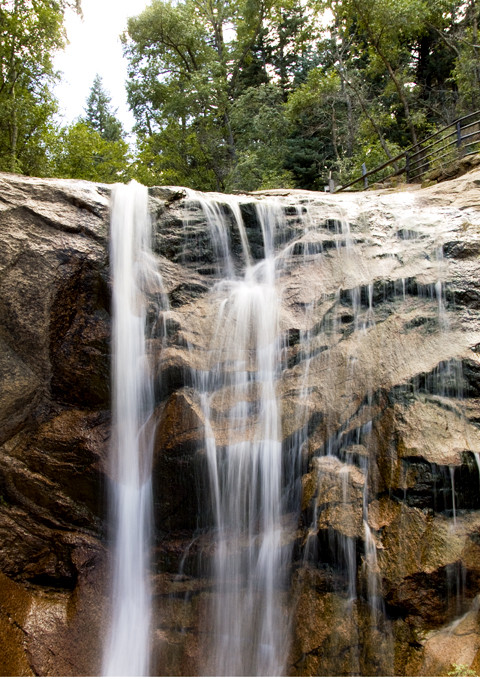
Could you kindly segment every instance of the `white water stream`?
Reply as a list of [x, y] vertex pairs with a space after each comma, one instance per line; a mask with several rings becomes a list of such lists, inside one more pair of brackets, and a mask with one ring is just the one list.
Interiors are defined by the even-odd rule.
[[[216, 532], [213, 572], [216, 590], [211, 619], [211, 633], [205, 648], [207, 672], [219, 676], [265, 676], [282, 674], [285, 660], [285, 620], [280, 607], [280, 592], [285, 574], [282, 552], [280, 519], [282, 514], [280, 413], [275, 384], [278, 378], [280, 350], [279, 313], [280, 304], [275, 282], [275, 261], [273, 249], [273, 233], [281, 214], [275, 204], [259, 204], [257, 213], [263, 236], [265, 258], [253, 266], [238, 204], [229, 204], [242, 242], [245, 269], [242, 276], [235, 276], [223, 214], [216, 203], [199, 195], [191, 194], [190, 199], [199, 202], [206, 216], [212, 239], [223, 261], [222, 280], [217, 284], [215, 293], [220, 299], [211, 349], [211, 369], [197, 377], [206, 423], [205, 434], [211, 506]], [[218, 426], [212, 421], [214, 411]], [[221, 438], [214, 431], [223, 431]], [[219, 429], [218, 418], [224, 422]]]
[[103, 660], [103, 674], [107, 676], [142, 676], [149, 674], [151, 599], [148, 577], [152, 504], [151, 478], [152, 430], [149, 424], [153, 406], [153, 391], [146, 349], [146, 309], [144, 290], [148, 274], [156, 275], [151, 266], [150, 242], [151, 228], [147, 202], [147, 188], [133, 182], [127, 186], [119, 185], [114, 188], [111, 219], [111, 267], [113, 282], [113, 323], [112, 334], [113, 430], [111, 456], [111, 470], [110, 515], [114, 532], [112, 563], [111, 622]]

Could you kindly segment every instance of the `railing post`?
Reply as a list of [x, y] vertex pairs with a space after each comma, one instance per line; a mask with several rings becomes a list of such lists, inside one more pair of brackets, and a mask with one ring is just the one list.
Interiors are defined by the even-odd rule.
[[405, 153], [405, 167], [406, 183], [409, 183], [410, 162], [410, 156], [407, 150]]
[[330, 170], [328, 184], [330, 193], [334, 193], [335, 191], [335, 181], [332, 176], [332, 172]]
[[461, 126], [461, 122], [457, 121], [456, 125], [457, 139], [457, 147], [460, 151], [460, 155], [462, 155], [463, 148], [463, 144]]
[[364, 189], [367, 189], [368, 187], [368, 179], [366, 176], [367, 172], [366, 165], [364, 162], [362, 165], [362, 172], [364, 184]]

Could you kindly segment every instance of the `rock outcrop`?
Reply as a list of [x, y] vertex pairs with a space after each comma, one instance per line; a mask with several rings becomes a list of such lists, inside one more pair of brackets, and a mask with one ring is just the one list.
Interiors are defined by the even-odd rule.
[[108, 252], [109, 189], [84, 182], [27, 179], [10, 175], [0, 175], [0, 569], [2, 580], [0, 591], [0, 669], [3, 675], [59, 675], [98, 674], [99, 633], [105, 588], [101, 581], [104, 558], [104, 487], [109, 434], [109, 336], [110, 330]]
[[[277, 392], [280, 404], [286, 504], [284, 541], [291, 553], [290, 591], [280, 596], [292, 630], [287, 670], [290, 675], [446, 675], [453, 663], [469, 665], [480, 674], [480, 627], [477, 596], [480, 583], [480, 171], [474, 171], [458, 179], [422, 190], [373, 192], [334, 196], [297, 191], [272, 191], [238, 200], [253, 263], [262, 259], [265, 250], [254, 204], [273, 201], [282, 217], [275, 233], [282, 351]], [[108, 604], [105, 489], [108, 483], [110, 302], [108, 256], [109, 187], [71, 180], [40, 180], [0, 174], [0, 671], [6, 675], [98, 674], [101, 642]], [[210, 567], [214, 544], [211, 519], [206, 512], [205, 420], [198, 391], [198, 375], [209, 368], [211, 342], [223, 293], [218, 285], [221, 255], [206, 225], [204, 211], [181, 188], [158, 187], [150, 190], [155, 253], [171, 307], [163, 316], [166, 338], [149, 342], [155, 368], [157, 430], [153, 463], [156, 525], [153, 572], [155, 617], [153, 671], [157, 675], [201, 674], [208, 651], [204, 640], [214, 593]], [[235, 271], [244, 267], [244, 251], [231, 200], [218, 198]], [[224, 412], [229, 397], [227, 388], [211, 405], [216, 411], [214, 434], [219, 445], [227, 439]], [[253, 423], [257, 395], [247, 393]]]

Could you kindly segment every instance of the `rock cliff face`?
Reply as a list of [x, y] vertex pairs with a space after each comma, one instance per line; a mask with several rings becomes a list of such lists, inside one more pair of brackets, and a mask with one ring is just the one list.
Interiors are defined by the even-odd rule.
[[104, 469], [109, 437], [109, 357], [108, 190], [81, 182], [36, 180], [4, 175], [0, 179], [0, 444], [0, 566], [2, 582], [0, 600], [0, 670], [5, 675], [98, 674], [99, 615], [104, 595], [100, 579], [105, 550], [102, 542], [104, 515]]
[[[253, 263], [265, 256], [258, 216], [257, 202], [274, 202], [280, 215], [275, 233], [278, 293], [282, 301], [279, 322], [279, 379], [275, 387], [280, 407], [285, 507], [283, 539], [289, 554], [289, 588], [278, 596], [291, 624], [286, 673], [293, 675], [445, 675], [454, 663], [467, 664], [480, 673], [480, 627], [477, 595], [480, 583], [480, 175], [478, 171], [431, 188], [409, 192], [370, 192], [351, 196], [277, 191], [238, 200]], [[107, 533], [104, 495], [109, 441], [109, 355], [110, 305], [108, 257], [109, 187], [76, 181], [38, 180], [0, 174], [0, 671], [5, 675], [98, 674], [107, 600]], [[156, 254], [171, 308], [164, 315], [166, 340], [150, 342], [156, 373], [156, 431], [154, 469], [156, 535], [153, 572], [155, 616], [153, 674], [199, 674], [205, 666], [209, 613], [215, 599], [210, 567], [215, 541], [207, 499], [205, 416], [198, 389], [198, 375], [208, 369], [222, 290], [218, 284], [221, 253], [205, 223], [204, 209], [182, 189], [161, 187], [150, 190]], [[231, 201], [217, 197], [235, 272], [243, 270], [244, 252]], [[225, 445], [228, 388], [211, 402], [218, 411], [213, 432], [219, 445]], [[257, 417], [255, 392], [248, 395], [252, 428]]]

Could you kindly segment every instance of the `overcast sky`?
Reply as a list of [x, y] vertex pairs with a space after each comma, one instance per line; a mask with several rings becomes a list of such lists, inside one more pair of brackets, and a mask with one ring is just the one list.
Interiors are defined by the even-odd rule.
[[84, 113], [84, 106], [94, 79], [97, 73], [101, 76], [106, 90], [112, 98], [112, 107], [118, 109], [117, 115], [121, 120], [126, 130], [130, 130], [133, 123], [133, 118], [128, 110], [124, 85], [126, 77], [126, 62], [123, 58], [119, 35], [126, 27], [127, 18], [138, 14], [149, 4], [149, 0], [82, 0], [83, 20], [72, 12], [67, 14], [66, 19], [67, 35], [70, 43], [63, 52], [59, 52], [55, 59], [55, 66], [62, 74], [62, 80], [55, 89], [55, 93], [59, 100], [63, 123], [68, 124]]

